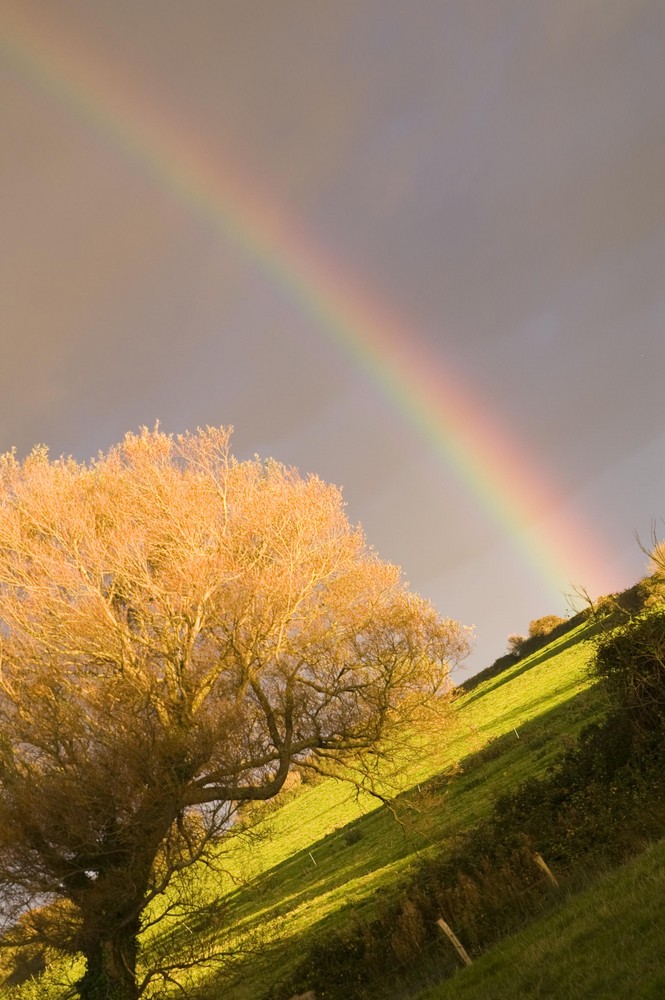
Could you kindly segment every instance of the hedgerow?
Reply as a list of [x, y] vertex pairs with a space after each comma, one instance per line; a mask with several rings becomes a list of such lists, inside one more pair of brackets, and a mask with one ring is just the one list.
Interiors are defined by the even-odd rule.
[[[323, 1000], [385, 996], [386, 982], [418, 964], [441, 933], [435, 921], [442, 917], [455, 931], [471, 955], [479, 954], [500, 938], [522, 926], [549, 905], [557, 890], [535, 860], [543, 857], [564, 890], [609, 865], [620, 863], [665, 831], [665, 608], [661, 604], [626, 619], [621, 625], [602, 630], [596, 644], [596, 672], [608, 695], [608, 710], [604, 721], [587, 727], [559, 764], [542, 778], [528, 780], [515, 791], [498, 799], [490, 817], [458, 840], [453, 849], [426, 858], [396, 899], [384, 903], [371, 920], [359, 920], [342, 932], [325, 934], [312, 948], [288, 983], [272, 987], [265, 1000], [281, 1000], [307, 987]], [[449, 962], [439, 963], [440, 975], [451, 974], [460, 964], [452, 951]]]

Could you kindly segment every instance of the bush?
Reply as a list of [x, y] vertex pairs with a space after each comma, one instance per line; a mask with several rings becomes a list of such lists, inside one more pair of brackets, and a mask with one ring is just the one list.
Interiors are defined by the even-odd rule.
[[529, 631], [528, 633], [530, 638], [549, 635], [553, 630], [566, 621], [564, 618], [554, 614], [550, 614], [531, 621], [529, 625]]
[[665, 608], [661, 606], [645, 610], [618, 628], [601, 636], [597, 643], [596, 672], [604, 682], [613, 706], [613, 712], [630, 726], [633, 736], [642, 740], [650, 734], [661, 734], [665, 724]]
[[527, 640], [526, 636], [514, 633], [508, 636], [507, 645], [509, 655], [520, 657], [522, 655], [522, 651], [524, 644]]

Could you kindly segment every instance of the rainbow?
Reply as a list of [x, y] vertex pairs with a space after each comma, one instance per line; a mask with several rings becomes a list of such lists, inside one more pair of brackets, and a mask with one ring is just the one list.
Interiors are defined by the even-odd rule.
[[[0, 50], [20, 77], [49, 96], [104, 137], [170, 195], [204, 217], [300, 304], [322, 332], [382, 391], [438, 457], [463, 482], [477, 501], [514, 540], [539, 578], [557, 596], [574, 581], [600, 593], [619, 577], [607, 550], [589, 524], [555, 515], [564, 498], [539, 464], [461, 379], [432, 351], [416, 329], [354, 279], [272, 201], [260, 193], [244, 175], [240, 176], [221, 154], [126, 81], [81, 40], [42, 19], [21, 3], [0, 2]], [[542, 530], [544, 519], [556, 526]]]

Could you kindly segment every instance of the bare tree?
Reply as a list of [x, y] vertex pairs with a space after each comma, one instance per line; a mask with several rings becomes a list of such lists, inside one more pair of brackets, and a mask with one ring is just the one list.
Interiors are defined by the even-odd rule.
[[213, 840], [228, 831], [235, 810], [244, 803], [272, 798], [281, 790], [291, 767], [328, 757], [349, 761], [378, 747], [427, 701], [446, 696], [449, 665], [467, 652], [466, 632], [404, 587], [398, 569], [379, 560], [358, 529], [349, 525], [338, 489], [272, 461], [236, 461], [230, 454], [228, 430], [210, 428], [176, 438], [145, 429], [86, 466], [64, 458], [53, 462], [42, 448], [21, 462], [11, 453], [0, 458], [0, 872], [6, 916], [42, 938], [84, 953], [87, 970], [76, 986], [82, 1000], [133, 1000], [149, 991], [159, 971], [138, 964], [138, 938], [151, 914], [173, 878], [203, 856]]
[[527, 641], [528, 637], [521, 634], [513, 633], [507, 637], [507, 645], [508, 653], [514, 656], [522, 656], [522, 648]]

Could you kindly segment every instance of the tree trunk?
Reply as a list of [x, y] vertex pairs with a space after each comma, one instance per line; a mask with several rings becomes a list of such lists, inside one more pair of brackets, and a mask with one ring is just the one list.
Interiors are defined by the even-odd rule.
[[138, 949], [137, 935], [138, 927], [124, 927], [118, 931], [90, 941], [84, 948], [86, 963], [85, 975], [77, 982], [76, 987], [81, 1000], [138, 1000], [139, 994], [136, 978], [136, 960]]

